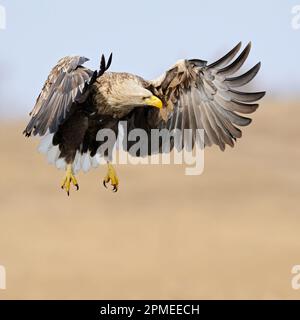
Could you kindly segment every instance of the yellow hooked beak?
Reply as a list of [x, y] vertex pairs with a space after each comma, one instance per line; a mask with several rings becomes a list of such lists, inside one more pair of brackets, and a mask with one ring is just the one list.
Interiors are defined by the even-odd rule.
[[160, 109], [163, 107], [163, 104], [161, 100], [157, 97], [153, 95], [149, 98], [147, 98], [144, 100], [146, 105], [152, 106]]

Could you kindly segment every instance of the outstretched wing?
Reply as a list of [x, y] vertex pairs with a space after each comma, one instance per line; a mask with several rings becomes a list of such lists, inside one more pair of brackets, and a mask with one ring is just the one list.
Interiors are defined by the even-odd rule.
[[[208, 65], [206, 61], [195, 59], [178, 61], [174, 66], [159, 78], [150, 82], [150, 87], [155, 95], [161, 98], [166, 106], [159, 115], [158, 110], [144, 111], [145, 118], [141, 127], [152, 128], [165, 128], [170, 131], [174, 129], [192, 129], [193, 145], [195, 141], [196, 129], [204, 129], [204, 143], [209, 146], [215, 144], [219, 146], [221, 150], [224, 150], [226, 145], [234, 146], [234, 141], [242, 136], [242, 132], [238, 127], [250, 125], [251, 119], [240, 115], [253, 113], [258, 108], [258, 104], [254, 103], [264, 96], [266, 92], [247, 92], [237, 91], [236, 88], [244, 86], [252, 80], [260, 69], [260, 62], [247, 72], [238, 76], [233, 76], [242, 66], [249, 55], [251, 44], [250, 42], [237, 58], [231, 62], [237, 54], [242, 44], [240, 43], [218, 61]], [[134, 127], [138, 127], [137, 114], [132, 114], [130, 123], [134, 123]], [[184, 145], [184, 138], [182, 135], [182, 142], [178, 145]], [[139, 109], [139, 113], [144, 112]]]
[[91, 80], [97, 76], [97, 72], [94, 72], [82, 66], [89, 59], [79, 56], [69, 57], [62, 58], [52, 70], [47, 79], [32, 111], [30, 114], [32, 118], [23, 133], [30, 137], [31, 133], [35, 134], [44, 135], [48, 129], [51, 134], [57, 131], [59, 126], [68, 116], [73, 106], [84, 99], [84, 94], [88, 85], [90, 84]]

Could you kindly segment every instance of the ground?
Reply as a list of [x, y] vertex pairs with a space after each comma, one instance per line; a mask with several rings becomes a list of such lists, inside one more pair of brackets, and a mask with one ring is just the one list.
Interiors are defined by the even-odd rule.
[[201, 176], [185, 176], [183, 166], [117, 166], [121, 189], [115, 194], [104, 189], [102, 183], [106, 168], [102, 167], [87, 174], [79, 174], [80, 192], [73, 191], [70, 198], [59, 188], [63, 173], [48, 165], [43, 155], [36, 153], [37, 141], [25, 139], [21, 134], [26, 122], [1, 121], [0, 129], [1, 167], [0, 194], [0, 264], [5, 266], [7, 274], [7, 291], [0, 291], [0, 299], [14, 298], [19, 299], [67, 299], [71, 298], [92, 299], [169, 299], [254, 298], [258, 299], [277, 298], [300, 299], [300, 292], [291, 288], [292, 266], [300, 263], [300, 168], [299, 127], [300, 103], [271, 103], [265, 102], [255, 114], [253, 124], [244, 130], [244, 135], [235, 148], [229, 148], [224, 154], [216, 148], [210, 148], [205, 151], [205, 170]]

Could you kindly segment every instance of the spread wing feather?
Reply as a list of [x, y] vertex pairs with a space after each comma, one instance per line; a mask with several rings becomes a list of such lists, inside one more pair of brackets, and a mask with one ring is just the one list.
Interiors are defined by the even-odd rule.
[[57, 131], [59, 126], [65, 121], [73, 108], [85, 98], [86, 89], [92, 80], [97, 76], [97, 72], [94, 72], [82, 66], [88, 59], [84, 57], [78, 56], [71, 57], [69, 56], [60, 60], [50, 73], [31, 113], [31, 119], [23, 133], [30, 137], [31, 133], [35, 134], [43, 135], [49, 130], [50, 134]]
[[157, 119], [155, 126], [162, 128], [166, 128], [170, 131], [177, 128], [182, 129], [192, 129], [193, 133], [193, 144], [195, 141], [196, 133], [196, 129], [204, 129], [204, 135], [205, 145], [217, 144], [221, 150], [224, 150], [226, 145], [233, 147], [236, 139], [242, 137], [242, 132], [238, 127], [248, 126], [251, 122], [251, 119], [240, 114], [252, 114], [258, 107], [257, 101], [261, 99], [265, 94], [265, 92], [248, 92], [238, 91], [236, 88], [244, 86], [254, 78], [260, 69], [260, 62], [244, 74], [234, 77], [233, 75], [242, 67], [248, 56], [251, 48], [250, 42], [238, 56], [237, 55], [241, 47], [241, 42], [229, 52], [223, 57], [215, 62], [208, 65], [205, 61], [196, 59], [178, 61], [173, 67], [157, 80], [150, 81], [150, 87], [152, 84], [154, 94], [161, 98], [167, 106], [167, 122], [162, 116], [158, 117], [155, 110], [147, 115], [149, 122], [153, 122], [153, 118]]

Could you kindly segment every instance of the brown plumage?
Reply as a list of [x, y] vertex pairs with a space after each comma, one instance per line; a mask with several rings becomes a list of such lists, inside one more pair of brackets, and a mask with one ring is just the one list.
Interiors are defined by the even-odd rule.
[[[196, 129], [204, 129], [204, 142], [207, 147], [215, 143], [223, 151], [226, 145], [234, 146], [234, 141], [243, 135], [239, 127], [250, 125], [251, 119], [239, 114], [249, 114], [254, 112], [258, 106], [255, 102], [263, 97], [266, 92], [243, 92], [236, 89], [245, 85], [252, 80], [260, 69], [260, 62], [247, 72], [239, 76], [233, 76], [242, 66], [249, 55], [251, 44], [249, 43], [236, 59], [235, 58], [242, 44], [240, 43], [217, 62], [209, 64], [205, 61], [197, 59], [181, 60], [156, 80], [147, 81], [138, 76], [126, 73], [118, 73], [106, 72], [111, 63], [111, 55], [107, 63], [102, 55], [100, 71], [92, 71], [82, 65], [89, 59], [79, 56], [62, 58], [52, 70], [43, 88], [31, 113], [31, 118], [24, 132], [26, 136], [34, 135], [49, 136], [48, 144], [43, 151], [51, 154], [53, 163], [60, 167], [64, 167], [68, 164], [73, 166], [73, 172], [85, 166], [79, 166], [76, 170], [76, 156], [87, 154], [91, 157], [96, 156], [101, 143], [96, 140], [97, 131], [104, 128], [112, 128], [117, 136], [119, 122], [125, 120], [128, 124], [128, 132], [135, 128], [145, 129], [150, 138], [150, 130], [156, 128], [164, 128], [170, 131], [174, 129], [193, 129], [193, 144], [195, 140]], [[163, 152], [163, 143], [154, 152]], [[57, 146], [56, 151], [52, 153], [53, 146]], [[149, 148], [147, 153], [138, 155], [143, 156], [150, 153]], [[127, 144], [128, 152], [132, 142]], [[185, 139], [183, 135], [182, 140], [183, 147]]]

